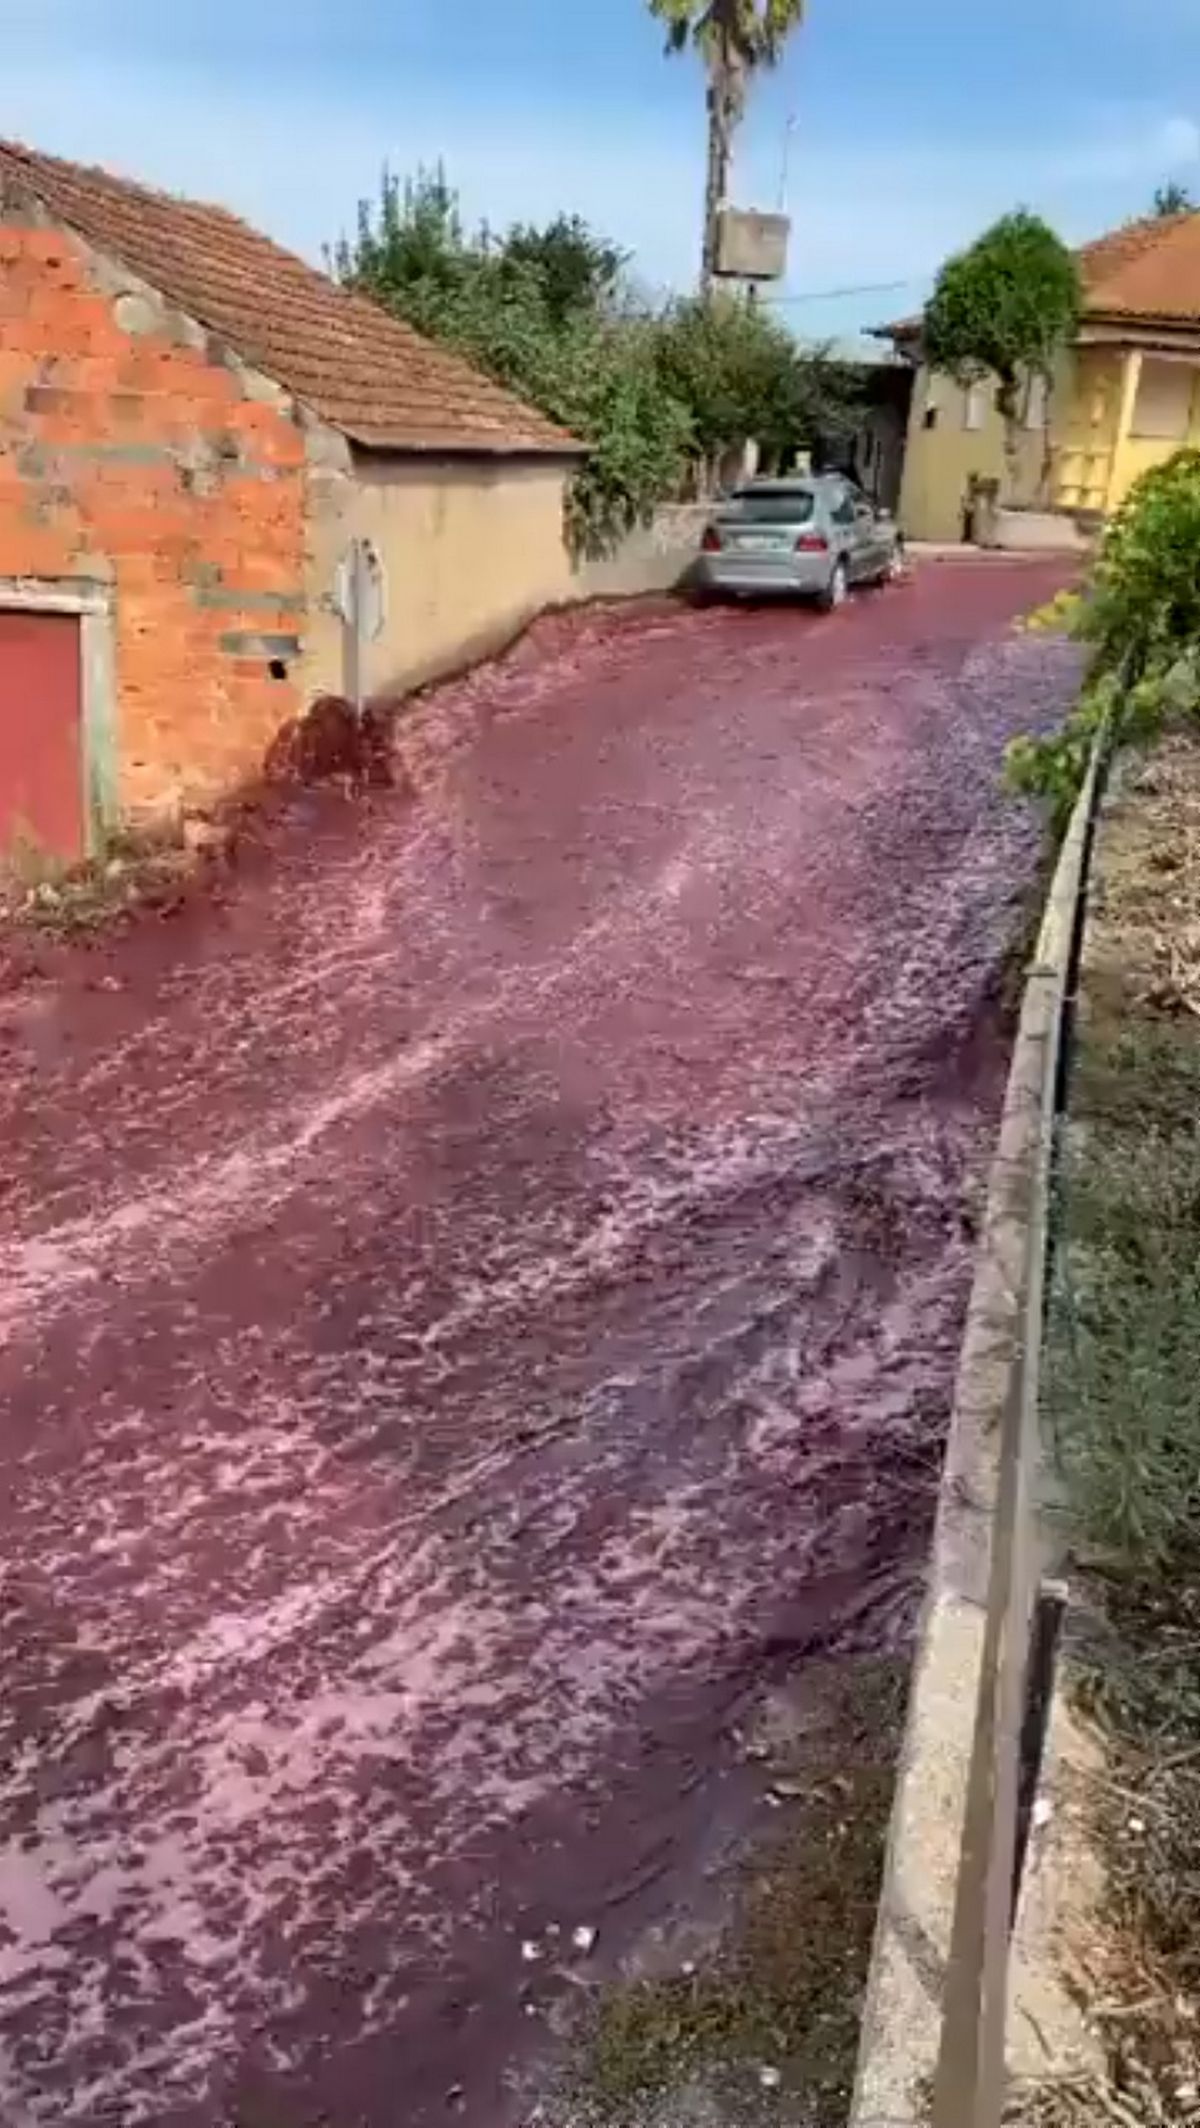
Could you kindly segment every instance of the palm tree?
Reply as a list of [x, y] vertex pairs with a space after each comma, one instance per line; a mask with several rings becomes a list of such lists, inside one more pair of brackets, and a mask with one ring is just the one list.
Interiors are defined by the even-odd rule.
[[745, 110], [749, 88], [756, 71], [777, 65], [790, 34], [800, 26], [805, 16], [805, 0], [647, 0], [652, 14], [666, 25], [668, 53], [679, 53], [694, 45], [707, 71], [708, 147], [701, 284], [702, 294], [709, 294], [717, 260], [719, 214], [726, 200], [734, 134]]

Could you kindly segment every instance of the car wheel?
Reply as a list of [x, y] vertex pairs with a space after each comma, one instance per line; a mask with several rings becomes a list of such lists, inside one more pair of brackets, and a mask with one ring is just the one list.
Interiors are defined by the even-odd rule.
[[835, 563], [826, 586], [820, 597], [821, 609], [827, 612], [832, 611], [843, 605], [848, 594], [849, 582], [847, 569], [844, 557], [839, 557]]

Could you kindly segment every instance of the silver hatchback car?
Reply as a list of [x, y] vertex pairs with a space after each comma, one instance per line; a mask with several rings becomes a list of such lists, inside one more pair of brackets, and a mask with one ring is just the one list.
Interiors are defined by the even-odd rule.
[[703, 535], [695, 573], [696, 589], [708, 597], [783, 593], [814, 598], [828, 610], [842, 604], [851, 585], [884, 583], [898, 574], [903, 564], [903, 540], [890, 514], [877, 508], [841, 474], [756, 480], [736, 489], [716, 510]]

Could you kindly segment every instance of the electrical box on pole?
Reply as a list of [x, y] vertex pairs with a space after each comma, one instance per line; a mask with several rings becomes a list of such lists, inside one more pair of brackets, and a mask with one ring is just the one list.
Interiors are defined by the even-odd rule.
[[740, 210], [726, 207], [720, 212], [715, 270], [718, 277], [755, 283], [780, 281], [786, 276], [791, 220], [784, 214]]

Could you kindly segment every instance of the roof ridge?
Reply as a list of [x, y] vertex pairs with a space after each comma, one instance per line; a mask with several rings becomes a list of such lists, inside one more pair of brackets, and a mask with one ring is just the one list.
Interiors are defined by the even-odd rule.
[[0, 160], [12, 159], [29, 171], [32, 191], [37, 192], [36, 176], [38, 171], [47, 167], [75, 183], [84, 180], [95, 181], [100, 191], [131, 194], [152, 203], [165, 205], [176, 211], [193, 211], [210, 216], [219, 217], [238, 229], [261, 236], [246, 219], [221, 203], [147, 184], [142, 179], [126, 176], [101, 164], [80, 162], [29, 147], [26, 143], [0, 135]]
[[[1195, 298], [1186, 309], [1168, 301], [1161, 307], [1148, 300], [1134, 302], [1131, 307], [1103, 300], [1125, 275], [1145, 269], [1167, 240], [1180, 235], [1191, 226], [1200, 239], [1200, 208], [1191, 208], [1169, 216], [1150, 214], [1137, 217], [1072, 249], [1072, 254], [1082, 270], [1084, 315], [1104, 315], [1110, 307], [1116, 315], [1200, 322], [1200, 258], [1198, 254], [1194, 280]], [[923, 317], [919, 314], [874, 328], [875, 335], [883, 338], [912, 337], [919, 333]]]
[[1200, 210], [1190, 209], [1168, 216], [1150, 215], [1139, 217], [1080, 248], [1079, 255], [1085, 282], [1085, 312], [1151, 318], [1161, 317], [1200, 323]]
[[583, 455], [583, 445], [452, 347], [427, 336], [358, 289], [350, 288], [225, 208], [154, 189], [96, 165], [80, 165], [0, 138], [0, 180], [23, 187], [56, 220], [111, 257], [277, 382], [327, 423], [366, 448]]

